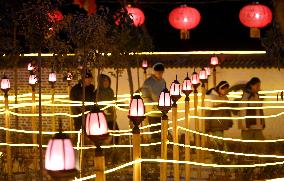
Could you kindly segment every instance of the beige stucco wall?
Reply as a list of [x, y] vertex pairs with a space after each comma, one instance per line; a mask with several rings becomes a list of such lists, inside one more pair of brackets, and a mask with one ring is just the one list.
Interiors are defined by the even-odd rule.
[[[262, 90], [269, 90], [284, 89], [284, 75], [283, 71], [279, 71], [276, 69], [223, 69], [217, 68], [217, 81], [224, 80], [228, 81], [232, 85], [242, 82], [247, 82], [251, 77], [258, 76], [262, 81]], [[282, 130], [284, 129], [284, 125], [282, 121], [283, 116], [271, 119], [266, 119], [266, 127], [264, 131], [265, 136], [268, 138], [284, 137], [284, 133]], [[178, 74], [178, 78], [181, 83], [185, 77], [187, 72], [192, 73], [194, 69], [179, 68], [181, 69], [167, 69], [164, 76], [168, 87], [175, 77], [176, 74]], [[129, 88], [127, 74], [125, 70], [119, 80], [119, 94], [129, 93]], [[127, 112], [118, 111], [118, 122], [120, 129], [128, 129], [128, 123]], [[225, 136], [232, 137], [240, 137], [240, 130], [237, 129], [237, 121], [234, 121], [234, 125], [233, 128], [226, 132]], [[137, 90], [138, 88], [137, 70], [133, 68], [132, 73], [133, 73], [134, 89]], [[269, 109], [265, 111], [265, 115], [277, 114], [283, 111], [283, 109]], [[143, 71], [141, 70], [139, 71], [140, 77], [140, 86], [143, 82]], [[107, 74], [115, 70], [109, 69], [104, 69], [103, 73]], [[112, 77], [112, 87], [115, 91], [115, 79], [116, 78]], [[209, 87], [213, 86], [212, 85], [212, 78], [209, 82]], [[194, 129], [194, 125], [192, 120], [191, 128]], [[148, 73], [150, 76], [151, 71], [149, 68]], [[179, 114], [179, 117], [183, 117], [183, 114]], [[182, 104], [179, 108], [183, 109]], [[278, 105], [283, 105], [282, 103]], [[179, 124], [183, 124], [182, 122]]]

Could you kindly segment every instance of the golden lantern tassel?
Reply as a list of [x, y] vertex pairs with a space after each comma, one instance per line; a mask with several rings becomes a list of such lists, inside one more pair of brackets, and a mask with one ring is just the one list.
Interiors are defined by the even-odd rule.
[[260, 38], [260, 29], [256, 28], [250, 28], [250, 37], [253, 38]]
[[185, 40], [190, 39], [190, 32], [187, 30], [181, 30], [180, 33], [180, 39]]

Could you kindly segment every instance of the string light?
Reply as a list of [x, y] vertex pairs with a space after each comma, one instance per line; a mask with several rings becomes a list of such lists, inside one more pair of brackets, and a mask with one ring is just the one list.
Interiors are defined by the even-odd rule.
[[184, 131], [190, 132], [194, 134], [197, 134], [203, 136], [210, 137], [210, 138], [222, 140], [227, 141], [241, 142], [248, 143], [268, 143], [283, 142], [284, 140], [284, 139], [267, 140], [246, 140], [231, 138], [221, 137], [212, 135], [199, 132], [182, 127], [178, 126], [178, 129], [180, 129]]

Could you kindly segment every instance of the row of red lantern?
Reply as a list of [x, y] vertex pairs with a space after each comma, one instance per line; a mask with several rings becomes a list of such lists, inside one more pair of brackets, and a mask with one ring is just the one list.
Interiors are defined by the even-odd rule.
[[[245, 6], [240, 10], [239, 17], [240, 20], [243, 25], [251, 28], [251, 37], [255, 38], [260, 36], [259, 28], [262, 28], [266, 26], [271, 23], [272, 19], [272, 12], [269, 7], [258, 3], [254, 3]], [[171, 11], [168, 18], [171, 25], [175, 28], [181, 30], [181, 39], [189, 39], [189, 30], [193, 29], [198, 26], [201, 20], [201, 15], [196, 8], [185, 6], [187, 5], [183, 5], [176, 8]], [[133, 21], [134, 26], [139, 26], [143, 25], [145, 20], [145, 16], [142, 10], [138, 8], [130, 6], [125, 7], [127, 11]], [[63, 17], [60, 11], [55, 11], [48, 14], [52, 22], [56, 22], [61, 21]]]

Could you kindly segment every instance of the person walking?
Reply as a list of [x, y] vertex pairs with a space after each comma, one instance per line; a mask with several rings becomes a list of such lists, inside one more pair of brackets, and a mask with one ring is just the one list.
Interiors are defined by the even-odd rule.
[[[211, 133], [213, 135], [223, 137], [224, 135], [224, 131], [229, 129], [233, 126], [233, 121], [230, 119], [207, 119], [205, 123], [205, 130], [207, 133]], [[221, 81], [216, 87], [211, 89], [206, 93], [206, 97], [211, 100], [220, 100], [227, 101], [229, 100], [227, 96], [230, 84], [226, 81]], [[231, 111], [227, 109], [213, 110], [209, 109], [205, 111], [205, 116], [208, 117], [231, 117]], [[209, 101], [206, 106], [210, 108], [228, 107], [228, 104], [225, 102], [213, 102]]]
[[[114, 96], [114, 92], [112, 88], [111, 87], [111, 78], [108, 76], [104, 74], [100, 74], [99, 78], [99, 82], [98, 87], [95, 91], [95, 99], [97, 102], [106, 101], [112, 101], [115, 99]], [[104, 114], [105, 113], [108, 126], [109, 129], [113, 129], [114, 130], [118, 129], [118, 126], [116, 122], [116, 114], [115, 107], [112, 106], [104, 110]], [[106, 106], [104, 105], [102, 106], [99, 107], [102, 108]]]
[[[165, 69], [164, 65], [161, 63], [155, 63], [153, 67], [153, 72], [151, 76], [145, 80], [141, 88], [142, 96], [143, 99], [145, 103], [149, 103], [158, 102], [160, 93], [164, 88], [166, 83], [163, 77], [163, 76]], [[153, 112], [147, 116], [149, 123], [149, 124], [153, 124], [160, 123], [161, 121], [161, 113], [159, 113]], [[159, 111], [157, 105], [153, 106], [146, 106], [146, 110], [147, 112], [152, 111]], [[160, 126], [150, 127], [150, 131], [156, 131], [161, 129], [161, 127]], [[151, 139], [155, 139], [160, 140], [160, 135], [158, 134], [153, 134]]]
[[[93, 78], [92, 74], [90, 71], [86, 71], [84, 83], [85, 85], [85, 102], [94, 102], [95, 98], [94, 91], [94, 85], [92, 84]], [[82, 101], [83, 99], [83, 81], [81, 80], [79, 80], [79, 82], [71, 88], [70, 95], [70, 100], [75, 101]], [[78, 116], [80, 117], [75, 117], [73, 118], [74, 122], [74, 127], [76, 131], [80, 130], [82, 127], [82, 116]], [[81, 113], [82, 113], [82, 107], [74, 106], [72, 106], [71, 109], [73, 115], [77, 115]], [[85, 109], [85, 111], [91, 110], [91, 106], [86, 106]]]
[[[239, 121], [239, 128], [241, 129], [241, 133], [242, 139], [250, 140], [254, 140], [258, 139], [259, 140], [263, 140], [264, 138], [263, 132], [262, 132], [265, 127], [265, 122], [263, 118], [259, 117], [254, 117], [256, 118], [245, 118]], [[245, 88], [243, 92], [242, 101], [261, 101], [261, 100], [258, 93], [260, 90], [261, 86], [261, 82], [259, 78], [255, 77], [254, 77], [247, 83]], [[257, 109], [257, 107], [262, 107], [262, 103], [257, 103], [253, 102], [251, 103], [245, 102], [247, 103], [241, 103], [240, 107], [256, 107], [256, 109], [248, 109], [242, 110], [240, 111], [240, 115], [241, 117], [250, 116], [264, 116], [263, 109]]]

